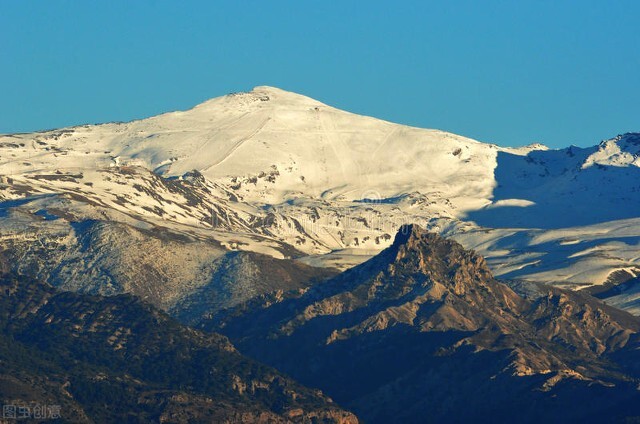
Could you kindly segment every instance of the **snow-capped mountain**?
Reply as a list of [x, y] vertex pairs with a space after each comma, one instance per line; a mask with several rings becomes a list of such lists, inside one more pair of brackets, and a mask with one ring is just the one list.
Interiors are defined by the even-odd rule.
[[[515, 149], [483, 143], [442, 131], [414, 128], [344, 112], [304, 96], [269, 87], [256, 87], [252, 92], [232, 94], [210, 100], [187, 111], [173, 112], [139, 121], [79, 126], [59, 130], [0, 136], [0, 214], [2, 221], [0, 237], [16, 254], [15, 267], [31, 259], [35, 253], [54, 264], [72, 261], [91, 249], [84, 222], [97, 222], [110, 224], [181, 246], [176, 256], [157, 250], [168, 270], [173, 261], [188, 264], [172, 274], [161, 276], [172, 289], [172, 300], [192, 292], [181, 288], [186, 275], [198, 275], [199, 287], [207, 281], [206, 263], [230, 250], [250, 251], [318, 266], [346, 268], [365, 260], [389, 245], [394, 233], [403, 223], [415, 223], [444, 234], [483, 254], [496, 276], [582, 288], [614, 281], [629, 280], [640, 272], [640, 158], [640, 136], [629, 133], [601, 143], [598, 147], [551, 150], [539, 144]], [[68, 285], [66, 273], [45, 276], [55, 285]], [[634, 297], [624, 297], [624, 308], [640, 313]], [[111, 258], [105, 253], [94, 262], [98, 273]], [[125, 250], [127, 236], [112, 238], [111, 244]], [[158, 271], [159, 265], [148, 259], [149, 266]]]

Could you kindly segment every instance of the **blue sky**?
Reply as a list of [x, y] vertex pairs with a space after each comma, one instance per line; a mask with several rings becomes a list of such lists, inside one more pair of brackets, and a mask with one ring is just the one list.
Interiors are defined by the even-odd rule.
[[209, 98], [266, 84], [302, 93], [342, 109], [419, 127], [436, 128], [503, 145], [522, 145], [539, 141], [556, 148], [572, 144], [587, 146], [622, 132], [640, 131], [640, 1], [347, 1], [64, 1], [16, 1], [4, 1], [0, 15], [0, 133], [28, 131], [78, 124], [129, 120], [189, 107]]

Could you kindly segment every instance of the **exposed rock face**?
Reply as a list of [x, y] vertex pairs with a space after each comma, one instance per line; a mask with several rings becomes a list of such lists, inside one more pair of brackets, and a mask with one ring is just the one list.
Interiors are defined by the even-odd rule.
[[49, 286], [5, 275], [0, 280], [0, 404], [17, 406], [58, 405], [60, 415], [65, 422], [144, 422], [191, 423], [195, 422], [262, 423], [319, 422], [350, 424], [358, 422], [354, 415], [340, 408], [319, 391], [303, 387], [273, 369], [246, 358], [236, 351], [227, 338], [217, 334], [205, 334], [180, 325], [160, 311], [128, 295], [122, 295], [105, 298], [67, 292], [59, 293]]
[[[476, 419], [489, 416], [495, 421], [534, 421], [542, 419], [618, 418], [640, 414], [640, 409], [629, 402], [640, 400], [635, 372], [624, 370], [618, 359], [624, 351], [626, 364], [636, 353], [632, 351], [640, 326], [639, 320], [586, 295], [540, 286], [536, 297], [524, 298], [493, 277], [482, 257], [451, 241], [411, 225], [401, 228], [392, 246], [365, 263], [289, 299], [266, 299], [263, 305], [242, 308], [202, 324], [206, 328], [217, 328], [232, 339], [242, 351], [281, 369], [304, 383], [320, 387], [337, 400], [353, 409], [367, 422], [413, 422]], [[599, 402], [583, 402], [597, 397]]]

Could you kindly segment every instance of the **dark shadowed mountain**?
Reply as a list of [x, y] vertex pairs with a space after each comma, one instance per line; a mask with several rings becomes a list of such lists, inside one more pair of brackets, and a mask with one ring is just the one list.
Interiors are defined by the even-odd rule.
[[542, 286], [530, 287], [525, 297], [493, 278], [482, 257], [456, 243], [413, 226], [402, 227], [392, 246], [368, 261], [306, 291], [279, 298], [269, 297], [202, 323], [203, 328], [216, 329], [229, 336], [241, 351], [282, 370], [305, 384], [321, 388], [333, 398], [355, 411], [366, 422], [454, 422], [489, 419], [494, 422], [521, 422], [595, 420], [615, 421], [640, 415], [637, 365], [639, 320], [588, 295]]
[[[470, 213], [468, 218], [485, 227], [502, 228], [530, 228], [553, 229], [591, 225], [607, 221], [635, 218], [639, 211], [638, 202], [640, 167], [628, 165], [636, 163], [640, 146], [640, 134], [629, 133], [601, 142], [598, 146], [583, 148], [574, 146], [557, 150], [534, 150], [525, 155], [503, 152], [497, 154], [497, 165], [494, 172], [496, 187], [493, 192], [492, 207], [477, 210]], [[507, 205], [496, 206], [510, 199], [524, 199], [533, 203], [529, 206]]]
[[52, 287], [21, 278], [5, 275], [0, 280], [0, 404], [34, 408], [43, 405], [58, 405], [63, 422], [91, 423], [120, 422], [213, 423], [277, 423], [300, 422], [356, 423], [356, 417], [337, 406], [319, 391], [303, 387], [275, 370], [247, 358], [236, 351], [227, 338], [218, 334], [207, 334], [184, 327], [157, 309], [129, 295], [102, 297], [66, 292], [56, 292]]

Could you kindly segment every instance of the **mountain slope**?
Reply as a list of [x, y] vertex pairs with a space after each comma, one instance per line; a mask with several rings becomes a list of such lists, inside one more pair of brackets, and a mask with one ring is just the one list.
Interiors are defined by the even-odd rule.
[[[78, 220], [60, 208], [49, 208], [46, 217], [37, 211], [29, 212], [23, 209], [12, 209], [4, 219], [3, 236], [0, 252], [6, 259], [11, 271], [48, 283], [60, 289], [97, 295], [111, 295], [130, 293], [170, 313], [184, 322], [242, 303], [255, 296], [280, 290], [299, 289], [336, 274], [334, 269], [313, 267], [288, 259], [278, 259], [258, 253], [226, 250], [218, 243], [163, 227], [140, 227], [133, 223], [124, 223], [113, 220], [95, 219]], [[24, 206], [32, 206], [42, 201], [35, 200]]]
[[0, 317], [0, 399], [4, 405], [31, 407], [35, 405], [58, 405], [61, 418], [68, 422], [304, 422], [311, 420], [341, 423], [358, 422], [353, 415], [339, 408], [319, 392], [302, 387], [274, 370], [246, 358], [239, 354], [225, 337], [215, 334], [204, 334], [182, 326], [159, 311], [127, 295], [106, 298], [70, 293], [57, 293], [51, 287], [19, 278], [4, 276], [0, 281], [0, 301], [2, 313]]
[[[202, 323], [203, 328], [215, 328], [229, 336], [243, 352], [278, 367], [303, 382], [321, 387], [336, 399], [352, 408], [368, 422], [420, 422], [426, 417], [435, 422], [473, 420], [487, 415], [500, 422], [536, 422], [540, 420], [615, 419], [637, 415], [637, 373], [623, 370], [636, 359], [620, 363], [612, 358], [623, 351], [634, 358], [640, 323], [637, 318], [610, 307], [588, 296], [542, 286], [525, 298], [493, 278], [483, 258], [460, 245], [414, 226], [403, 226], [390, 247], [368, 261], [295, 297], [232, 311]], [[602, 398], [598, 404], [583, 405], [585, 399]]]
[[[57, 132], [9, 137], [6, 143], [27, 144], [29, 165], [10, 163], [5, 165], [15, 173], [16, 169], [33, 170], [52, 166], [68, 169], [94, 169], [97, 163], [120, 165], [139, 165], [163, 175], [178, 177], [197, 168], [209, 181], [251, 172], [270, 172], [274, 164], [279, 171], [274, 188], [260, 181], [261, 190], [247, 189], [238, 191], [247, 200], [280, 203], [298, 192], [329, 199], [341, 197], [360, 200], [364, 191], [378, 185], [380, 196], [389, 197], [414, 190], [439, 191], [450, 185], [452, 192], [445, 192], [448, 198], [476, 198], [490, 194], [492, 164], [499, 148], [443, 132], [406, 127], [341, 111], [300, 95], [269, 87], [257, 87], [251, 92], [225, 96], [211, 100], [184, 112], [174, 112], [143, 120], [122, 124], [76, 127]], [[466, 181], [485, 185], [484, 189], [460, 183]], [[423, 175], [422, 181], [416, 186], [416, 175]], [[404, 166], [401, 173], [397, 167], [400, 162]]]
[[[270, 87], [257, 87], [250, 92], [222, 96], [185, 111], [173, 112], [133, 122], [78, 126], [59, 130], [0, 136], [0, 239], [16, 244], [14, 227], [26, 228], [29, 240], [65, 221], [72, 224], [89, 220], [130, 225], [136, 229], [181, 236], [201, 246], [208, 243], [222, 250], [241, 250], [297, 260], [312, 265], [345, 269], [362, 262], [389, 246], [393, 235], [403, 223], [413, 222], [452, 238], [486, 256], [491, 270], [500, 278], [543, 282], [574, 289], [609, 283], [616, 272], [637, 269], [640, 259], [636, 253], [640, 243], [638, 134], [624, 134], [593, 147], [553, 150], [537, 145], [513, 149], [482, 143], [442, 131], [414, 128], [344, 112], [303, 96]], [[637, 299], [616, 299], [616, 303], [636, 311]], [[197, 270], [187, 267], [194, 281], [200, 278]], [[157, 302], [171, 303], [172, 299], [161, 299]], [[28, 253], [31, 245], [20, 248]]]

